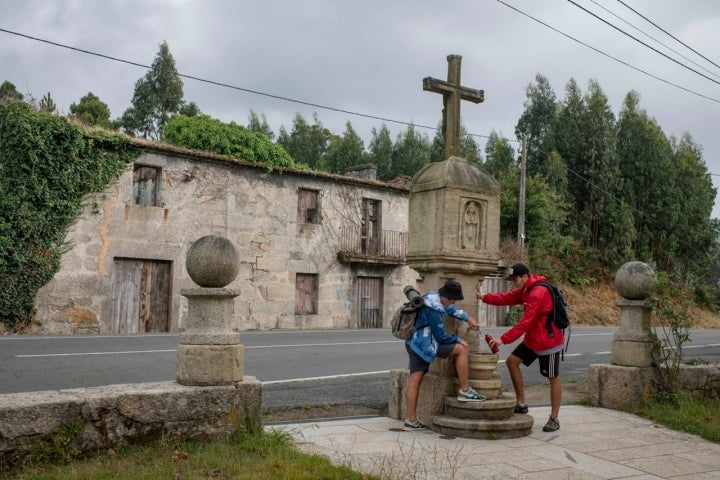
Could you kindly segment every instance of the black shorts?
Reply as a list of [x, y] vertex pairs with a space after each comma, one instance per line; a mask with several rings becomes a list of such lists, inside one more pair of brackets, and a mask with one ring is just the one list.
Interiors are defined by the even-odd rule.
[[521, 359], [523, 364], [527, 366], [531, 365], [535, 359], [539, 359], [540, 372], [542, 376], [549, 378], [556, 378], [559, 374], [559, 366], [561, 351], [560, 351], [546, 355], [538, 355], [533, 351], [527, 347], [524, 343], [520, 343], [511, 354]]
[[[405, 344], [409, 357], [409, 369], [411, 374], [419, 371], [428, 372], [430, 364], [421, 357], [406, 344]], [[439, 344], [436, 358], [446, 358], [450, 356], [455, 347], [456, 343], [449, 344]]]

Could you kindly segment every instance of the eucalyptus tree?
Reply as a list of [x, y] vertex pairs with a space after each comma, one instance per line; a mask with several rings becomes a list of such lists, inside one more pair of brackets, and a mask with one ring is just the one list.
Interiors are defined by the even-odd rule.
[[399, 133], [394, 145], [392, 159], [394, 177], [401, 174], [413, 176], [422, 168], [430, 162], [430, 149], [431, 145], [427, 135], [420, 134], [416, 129], [414, 125], [410, 124], [404, 132]]
[[256, 112], [251, 109], [249, 116], [249, 122], [247, 128], [251, 131], [263, 134], [270, 140], [274, 140], [275, 135], [268, 123], [265, 114], [259, 116]]
[[485, 149], [485, 160], [483, 167], [487, 172], [496, 177], [505, 171], [510, 170], [516, 174], [519, 173], [518, 165], [515, 156], [515, 152], [508, 139], [504, 138], [493, 129], [489, 134]]
[[715, 262], [713, 258], [714, 248], [718, 237], [717, 222], [711, 219], [712, 211], [717, 192], [713, 185], [711, 177], [702, 156], [702, 149], [686, 131], [678, 141], [671, 137], [671, 146], [673, 154], [673, 161], [677, 166], [677, 176], [673, 184], [675, 201], [671, 207], [677, 213], [673, 216], [677, 221], [674, 230], [678, 232], [678, 252], [683, 253], [673, 265], [673, 271], [686, 283], [693, 276], [705, 275]]
[[349, 121], [348, 121], [342, 137], [336, 136], [331, 136], [328, 152], [325, 158], [325, 164], [330, 172], [335, 173], [341, 173], [349, 167], [355, 166], [367, 163], [367, 155], [365, 151], [364, 143], [360, 136], [356, 133]]
[[316, 113], [312, 114], [314, 122], [311, 126], [299, 112], [294, 118], [292, 131], [289, 134], [282, 125], [281, 127], [277, 142], [280, 145], [285, 149], [296, 162], [307, 165], [313, 169], [319, 169], [323, 167], [325, 160], [324, 158], [328, 151], [330, 143], [331, 132], [325, 128]]
[[526, 100], [524, 104], [524, 110], [515, 128], [516, 138], [527, 139], [527, 165], [528, 177], [536, 174], [547, 175], [547, 157], [554, 147], [554, 141], [552, 130], [555, 122], [557, 106], [556, 95], [547, 78], [538, 73], [535, 78], [535, 84], [530, 84], [526, 90]]
[[[464, 124], [461, 124], [460, 131], [460, 148], [465, 159], [472, 163], [479, 164], [481, 163], [480, 147], [472, 135], [468, 133]], [[442, 122], [440, 122], [430, 147], [430, 161], [434, 162], [446, 160], [444, 159], [445, 140], [442, 131]]]
[[368, 161], [376, 165], [378, 169], [377, 177], [381, 180], [388, 181], [394, 179], [397, 175], [394, 171], [392, 162], [393, 158], [393, 144], [388, 127], [383, 123], [378, 131], [374, 126], [371, 130], [371, 139], [368, 148]]
[[183, 83], [178, 74], [174, 59], [166, 42], [162, 42], [159, 50], [150, 68], [144, 77], [136, 82], [131, 107], [126, 110], [121, 118], [121, 124], [125, 131], [132, 135], [155, 140], [162, 139], [163, 128], [174, 114], [178, 113], [183, 105]]
[[[633, 246], [635, 254], [640, 260], [657, 262], [662, 270], [668, 271], [667, 266], [682, 252], [678, 252], [677, 236], [684, 233], [672, 231], [677, 222], [675, 217], [679, 214], [674, 204], [683, 200], [676, 195], [673, 184], [679, 173], [676, 165], [673, 160], [673, 152], [669, 141], [656, 121], [639, 107], [639, 95], [633, 90], [626, 95], [619, 117], [616, 151], [620, 159], [619, 168], [624, 179], [623, 186], [623, 197], [635, 211], [634, 224], [635, 236]], [[681, 192], [684, 197], [689, 192]]]

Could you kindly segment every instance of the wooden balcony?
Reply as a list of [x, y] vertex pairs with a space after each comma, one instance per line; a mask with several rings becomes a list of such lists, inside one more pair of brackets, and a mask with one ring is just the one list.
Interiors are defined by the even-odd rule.
[[408, 232], [381, 230], [374, 235], [368, 236], [367, 229], [359, 226], [341, 226], [340, 250], [337, 255], [339, 261], [343, 263], [356, 263], [390, 265], [401, 265], [405, 263], [408, 244]]

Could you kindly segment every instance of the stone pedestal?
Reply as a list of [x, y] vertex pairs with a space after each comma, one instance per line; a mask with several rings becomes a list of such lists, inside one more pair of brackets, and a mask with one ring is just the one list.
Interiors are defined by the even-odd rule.
[[616, 365], [642, 367], [651, 367], [657, 355], [659, 346], [656, 337], [650, 329], [651, 311], [642, 300], [617, 300], [616, 304], [620, 310], [620, 328], [614, 337], [611, 350], [611, 364]]
[[611, 349], [611, 365], [603, 364], [590, 365], [588, 374], [589, 392], [589, 400], [592, 405], [621, 410], [629, 411], [641, 403], [650, 399], [656, 390], [657, 374], [653, 366], [658, 354], [659, 345], [656, 337], [651, 330], [651, 309], [645, 306], [644, 299], [650, 295], [654, 288], [654, 272], [649, 266], [641, 262], [628, 262], [621, 267], [616, 274], [616, 287], [624, 299], [615, 301], [620, 310], [620, 328], [614, 337]]
[[196, 289], [182, 289], [181, 294], [188, 298], [189, 309], [187, 318], [180, 327], [180, 342], [177, 349], [177, 382], [183, 385], [207, 386], [212, 385], [225, 385], [242, 381], [244, 370], [244, 348], [240, 343], [240, 333], [231, 331], [229, 326], [233, 313], [234, 299], [240, 291], [222, 288], [198, 288]]

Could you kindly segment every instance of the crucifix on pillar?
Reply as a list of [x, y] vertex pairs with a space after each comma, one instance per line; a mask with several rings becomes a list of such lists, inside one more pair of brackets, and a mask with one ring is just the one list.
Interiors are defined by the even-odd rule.
[[448, 81], [443, 81], [429, 77], [423, 78], [423, 90], [443, 94], [443, 120], [442, 127], [445, 144], [444, 155], [446, 159], [452, 156], [462, 157], [463, 154], [460, 147], [460, 100], [466, 100], [475, 103], [480, 103], [484, 101], [484, 91], [460, 86], [461, 55], [449, 55], [447, 59], [448, 63]]

